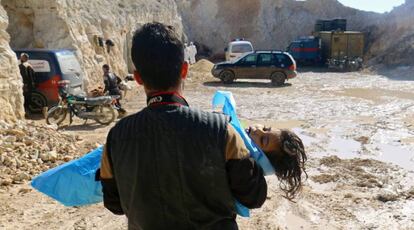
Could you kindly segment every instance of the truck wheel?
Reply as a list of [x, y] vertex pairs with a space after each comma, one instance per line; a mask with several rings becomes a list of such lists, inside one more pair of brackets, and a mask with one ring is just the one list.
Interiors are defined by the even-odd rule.
[[273, 86], [280, 86], [284, 85], [286, 78], [284, 74], [279, 72], [276, 72], [272, 74], [270, 78], [271, 80], [271, 82]]
[[220, 77], [221, 81], [225, 84], [230, 84], [234, 82], [235, 77], [233, 72], [229, 70], [224, 70], [220, 75]]
[[47, 106], [47, 100], [45, 96], [41, 93], [36, 91], [32, 91], [34, 92], [31, 92], [31, 99], [28, 105], [28, 110], [32, 113], [38, 113], [42, 112], [42, 109]]

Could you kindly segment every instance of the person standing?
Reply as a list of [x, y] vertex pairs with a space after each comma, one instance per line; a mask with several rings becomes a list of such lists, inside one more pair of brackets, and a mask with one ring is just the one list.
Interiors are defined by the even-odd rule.
[[196, 62], [197, 49], [195, 45], [194, 46], [193, 42], [190, 42], [190, 64], [195, 64]]
[[122, 96], [119, 84], [122, 80], [120, 78], [110, 71], [110, 68], [108, 64], [104, 64], [102, 67], [103, 73], [104, 73], [103, 78], [105, 87], [103, 93], [109, 93], [109, 95], [119, 96], [120, 97], [118, 100], [117, 98], [116, 106], [119, 113], [123, 114], [127, 113], [126, 112], [121, 106], [120, 100]]
[[104, 198], [104, 206], [115, 214], [128, 216], [128, 229], [237, 229], [235, 199], [248, 208], [260, 208], [266, 199], [267, 186], [263, 171], [249, 155], [242, 139], [229, 122], [227, 117], [221, 114], [206, 112], [199, 109], [190, 107], [183, 95], [182, 86], [188, 72], [188, 64], [184, 59], [184, 47], [173, 27], [157, 23], [148, 23], [136, 31], [133, 39], [131, 53], [135, 68], [134, 77], [138, 84], [143, 85], [147, 99], [147, 106], [137, 113], [121, 119], [109, 132], [102, 157], [100, 175]]
[[33, 68], [29, 62], [28, 63], [29, 57], [30, 56], [26, 53], [22, 53], [20, 56], [20, 61], [19, 68], [23, 81], [23, 88], [24, 102], [24, 106], [26, 111], [26, 115], [29, 110], [29, 106], [31, 101], [31, 95], [33, 91], [35, 88], [35, 80], [34, 82], [35, 76], [35, 72]]
[[191, 53], [190, 46], [189, 47], [187, 43], [184, 43], [184, 59], [187, 63], [191, 64], [190, 61], [190, 57]]

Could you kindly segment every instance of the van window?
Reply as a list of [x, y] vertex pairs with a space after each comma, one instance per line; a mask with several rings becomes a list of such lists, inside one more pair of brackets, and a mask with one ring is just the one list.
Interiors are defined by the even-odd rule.
[[59, 65], [63, 74], [78, 73], [82, 72], [81, 71], [81, 68], [79, 63], [75, 56], [72, 52], [67, 52], [69, 51], [65, 52], [62, 52], [56, 53], [57, 58], [59, 63]]
[[231, 47], [231, 52], [234, 53], [244, 53], [253, 51], [252, 47], [250, 46], [252, 45], [246, 44], [236, 44]]
[[51, 72], [51, 68], [49, 62], [47, 60], [43, 60], [29, 59], [28, 61], [31, 65], [36, 73], [47, 73]]

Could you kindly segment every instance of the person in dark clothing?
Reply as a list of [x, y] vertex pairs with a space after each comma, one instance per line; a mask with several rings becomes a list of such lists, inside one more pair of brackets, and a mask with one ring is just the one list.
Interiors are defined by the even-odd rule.
[[24, 106], [26, 111], [29, 111], [29, 105], [31, 100], [31, 96], [32, 92], [35, 88], [35, 81], [34, 83], [35, 76], [35, 72], [32, 67], [28, 61], [29, 57], [29, 55], [23, 52], [20, 56], [20, 61], [19, 68], [23, 81], [23, 88], [24, 102]]
[[189, 65], [184, 60], [183, 45], [173, 28], [159, 23], [148, 23], [135, 32], [131, 53], [136, 70], [134, 74], [135, 80], [144, 87], [147, 98], [147, 107], [137, 113], [121, 119], [109, 132], [101, 161], [100, 177], [103, 188], [104, 206], [115, 214], [128, 216], [128, 229], [238, 229], [236, 218], [235, 200], [249, 208], [259, 208], [266, 200], [267, 186], [262, 170], [250, 156], [242, 139], [229, 122], [227, 117], [221, 114], [205, 112], [189, 106], [182, 94], [182, 85], [187, 75]]
[[109, 65], [105, 64], [101, 67], [104, 73], [103, 78], [105, 87], [103, 93], [109, 93], [109, 95], [113, 95], [121, 97], [116, 101], [116, 106], [119, 113], [124, 114], [126, 113], [125, 108], [124, 110], [121, 106], [120, 100], [122, 95], [120, 89], [119, 84], [122, 80], [117, 76], [114, 73], [110, 72], [110, 68]]

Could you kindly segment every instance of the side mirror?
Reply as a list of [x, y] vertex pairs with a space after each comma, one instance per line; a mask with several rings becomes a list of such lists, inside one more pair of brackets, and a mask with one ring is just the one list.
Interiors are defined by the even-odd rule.
[[224, 47], [224, 52], [227, 52], [228, 50], [227, 46], [225, 49]]

